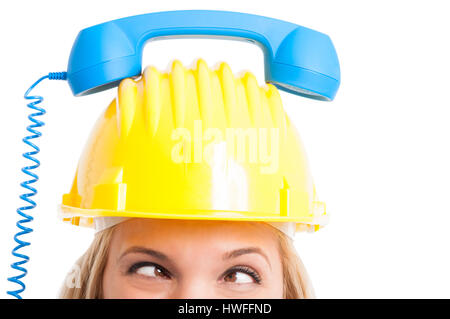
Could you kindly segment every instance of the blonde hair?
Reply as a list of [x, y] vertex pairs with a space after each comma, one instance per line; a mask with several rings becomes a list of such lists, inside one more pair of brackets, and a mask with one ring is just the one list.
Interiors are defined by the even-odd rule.
[[[96, 234], [94, 240], [84, 255], [79, 258], [76, 264], [79, 270], [78, 287], [69, 287], [67, 284], [67, 278], [60, 292], [59, 297], [63, 299], [99, 299], [103, 298], [103, 274], [106, 266], [111, 238], [115, 228], [115, 225]], [[274, 229], [277, 233], [277, 237], [279, 245], [279, 251], [282, 263], [284, 283], [283, 282], [284, 290], [283, 297], [286, 299], [307, 299], [314, 298], [314, 292], [305, 268], [300, 258], [297, 253], [292, 240], [280, 231]]]
[[103, 299], [102, 286], [104, 270], [106, 266], [111, 238], [115, 227], [111, 227], [96, 234], [92, 243], [85, 253], [77, 260], [75, 269], [78, 269], [77, 277], [77, 285], [74, 287], [69, 287], [68, 282], [72, 280], [69, 279], [70, 273], [67, 277], [61, 289], [59, 297], [63, 299]]

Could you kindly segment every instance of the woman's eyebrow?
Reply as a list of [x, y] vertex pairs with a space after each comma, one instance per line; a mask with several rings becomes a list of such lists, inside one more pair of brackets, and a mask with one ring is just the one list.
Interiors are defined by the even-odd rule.
[[169, 257], [163, 253], [152, 249], [138, 246], [134, 246], [129, 248], [119, 257], [119, 260], [125, 256], [126, 255], [132, 253], [140, 253], [148, 255], [159, 259], [163, 261], [169, 261]]
[[265, 259], [269, 265], [270, 269], [271, 267], [270, 261], [267, 256], [260, 248], [256, 247], [248, 247], [244, 248], [233, 250], [224, 254], [223, 257], [224, 260], [235, 258], [246, 254], [250, 254], [255, 253], [260, 255], [265, 258]]

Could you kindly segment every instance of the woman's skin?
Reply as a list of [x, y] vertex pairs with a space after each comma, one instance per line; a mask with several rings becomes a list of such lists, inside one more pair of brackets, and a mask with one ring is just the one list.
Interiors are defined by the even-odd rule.
[[131, 219], [116, 226], [111, 242], [107, 263], [103, 277], [103, 288], [104, 298], [283, 298], [283, 278], [282, 267], [275, 230], [268, 224], [253, 222], [207, 221], [194, 221], [146, 219]]

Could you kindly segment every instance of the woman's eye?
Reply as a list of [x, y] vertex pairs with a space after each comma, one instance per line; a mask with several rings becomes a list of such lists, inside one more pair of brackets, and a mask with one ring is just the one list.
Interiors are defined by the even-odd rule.
[[225, 276], [225, 281], [227, 282], [240, 283], [240, 284], [247, 283], [251, 283], [256, 281], [249, 275], [242, 272], [235, 271], [230, 273]]
[[137, 274], [143, 276], [157, 278], [170, 279], [170, 274], [163, 268], [159, 266], [151, 264], [136, 264], [131, 267], [129, 272]]
[[261, 280], [258, 274], [254, 271], [246, 267], [244, 270], [236, 269], [230, 271], [224, 276], [224, 280], [225, 282], [241, 284], [255, 283], [259, 284]]

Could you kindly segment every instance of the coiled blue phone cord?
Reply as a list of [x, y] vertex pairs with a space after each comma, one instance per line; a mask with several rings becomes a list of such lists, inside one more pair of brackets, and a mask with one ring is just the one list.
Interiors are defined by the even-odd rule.
[[30, 242], [21, 239], [22, 236], [32, 232], [33, 228], [24, 225], [33, 221], [33, 217], [25, 212], [37, 207], [37, 203], [30, 198], [34, 196], [38, 193], [36, 188], [31, 185], [35, 183], [39, 180], [38, 175], [32, 171], [40, 167], [40, 162], [35, 156], [40, 152], [40, 148], [31, 141], [40, 137], [42, 133], [36, 129], [43, 126], [44, 122], [36, 118], [43, 115], [47, 112], [42, 107], [38, 106], [43, 100], [43, 96], [33, 95], [30, 96], [31, 91], [42, 81], [46, 79], [55, 80], [67, 80], [67, 72], [51, 72], [38, 80], [28, 89], [24, 95], [25, 100], [33, 100], [26, 105], [31, 109], [36, 111], [27, 117], [33, 123], [27, 126], [27, 131], [32, 134], [27, 135], [22, 141], [34, 150], [23, 153], [23, 156], [35, 164], [22, 167], [22, 172], [31, 177], [19, 185], [28, 190], [19, 197], [29, 205], [17, 208], [17, 214], [21, 216], [15, 225], [20, 229], [14, 236], [14, 239], [17, 244], [12, 251], [14, 258], [19, 260], [11, 264], [11, 268], [22, 273], [15, 276], [9, 277], [8, 281], [18, 284], [22, 288], [11, 291], [7, 291], [8, 294], [13, 296], [18, 299], [22, 299], [20, 294], [25, 291], [26, 286], [22, 279], [27, 275], [27, 270], [23, 265], [29, 261], [29, 256], [19, 252], [22, 248], [30, 245]]

